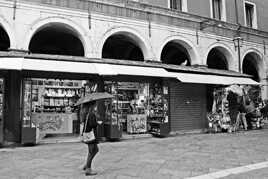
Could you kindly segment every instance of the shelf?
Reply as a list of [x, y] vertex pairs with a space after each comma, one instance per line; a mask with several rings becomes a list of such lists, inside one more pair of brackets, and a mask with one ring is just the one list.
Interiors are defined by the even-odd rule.
[[158, 132], [150, 131], [150, 133], [156, 135], [160, 135], [160, 133]]
[[55, 106], [45, 105], [42, 107], [47, 108], [63, 108], [67, 106]]
[[44, 96], [44, 98], [74, 98], [76, 96]]
[[58, 89], [80, 89], [83, 87], [79, 86], [53, 86], [45, 85], [45, 88]]
[[146, 121], [149, 123], [160, 124], [164, 124], [162, 122], [154, 120], [150, 120]]

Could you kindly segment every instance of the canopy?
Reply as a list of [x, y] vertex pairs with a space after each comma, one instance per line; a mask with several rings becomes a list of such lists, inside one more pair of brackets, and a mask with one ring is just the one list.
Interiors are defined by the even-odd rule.
[[80, 98], [76, 104], [77, 105], [84, 104], [82, 103], [87, 103], [93, 101], [101, 100], [106, 99], [113, 98], [114, 96], [108, 93], [104, 92], [96, 92], [88, 94], [83, 97]]
[[169, 72], [173, 75], [172, 76], [176, 78], [180, 81], [186, 83], [190, 83], [209, 84], [228, 85], [236, 84], [251, 85], [259, 85], [259, 83], [249, 78], [241, 77], [222, 76], [216, 75], [199, 74], [187, 73], [179, 73]]
[[96, 67], [100, 75], [124, 75], [141, 76], [160, 77], [174, 77], [170, 75], [170, 73], [163, 68], [150, 67], [136, 66], [122, 65], [104, 64], [96, 64]]
[[59, 72], [63, 72], [80, 73], [93, 74], [97, 74], [98, 72], [95, 67], [94, 64], [90, 63], [81, 62], [67, 61], [51, 60], [31, 59], [25, 58], [24, 60], [23, 58], [22, 70], [31, 70]]
[[0, 61], [0, 69], [15, 70], [21, 70], [22, 68], [23, 58], [1, 58]]

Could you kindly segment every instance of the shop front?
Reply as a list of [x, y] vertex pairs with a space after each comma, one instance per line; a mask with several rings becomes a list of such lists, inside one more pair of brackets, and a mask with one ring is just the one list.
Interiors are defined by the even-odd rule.
[[138, 134], [151, 133], [155, 135], [162, 136], [168, 135], [169, 131], [169, 105], [168, 86], [164, 84], [164, 80], [156, 80], [154, 79], [138, 81], [128, 81], [120, 80], [120, 78], [113, 78], [113, 81], [104, 81], [105, 91], [110, 93], [110, 94], [114, 95], [114, 99], [105, 103], [106, 108], [105, 127], [106, 137], [112, 139], [118, 138], [117, 132], [122, 133], [123, 131], [123, 135], [134, 134]]
[[[258, 85], [258, 83], [251, 79], [247, 77], [243, 77], [236, 74], [236, 76], [213, 75], [209, 74], [185, 73], [175, 72], [171, 72], [177, 80], [170, 80], [170, 121], [171, 131], [173, 132], [187, 130], [199, 130], [203, 131], [210, 128], [209, 123], [207, 116], [213, 108], [214, 97], [215, 91], [220, 91], [219, 96], [223, 96], [223, 89], [233, 84], [252, 85]], [[220, 105], [221, 108], [224, 105]], [[227, 122], [231, 122], [230, 120]], [[216, 101], [219, 102], [219, 100]]]
[[[23, 68], [23, 85], [22, 120], [21, 143], [36, 143], [49, 137], [58, 136], [77, 136], [81, 133], [79, 107], [75, 105], [79, 98], [90, 93], [97, 92], [107, 92], [113, 95], [113, 99], [98, 102], [98, 110], [101, 117], [97, 120], [102, 120], [103, 124], [98, 129], [98, 137], [105, 137], [109, 139], [120, 139], [123, 135], [127, 135], [131, 134], [136, 135], [150, 133], [160, 136], [167, 136], [170, 130], [169, 117], [169, 91], [168, 84], [163, 77], [168, 77], [168, 73], [162, 68], [108, 64], [102, 63], [87, 63], [75, 62], [61, 63], [61, 67], [57, 67], [58, 61], [54, 60], [36, 59], [24, 59]], [[92, 68], [88, 69], [83, 66]]]
[[24, 78], [23, 87], [23, 106], [22, 129], [22, 143], [29, 143], [34, 141], [38, 141], [46, 137], [57, 135], [78, 135], [80, 131], [80, 122], [78, 119], [77, 107], [76, 109], [75, 104], [82, 94], [83, 95], [85, 92], [85, 81], [79, 80], [48, 79], [36, 78]]
[[[223, 76], [220, 71], [215, 74], [204, 74], [210, 72], [207, 70], [194, 69], [195, 74], [190, 67], [185, 73], [183, 69], [175, 70], [171, 68], [181, 68], [158, 63], [118, 61], [111, 60], [81, 59], [85, 61], [61, 58], [52, 56], [45, 56], [49, 59], [30, 58], [31, 55], [21, 58], [21, 72], [17, 72], [17, 81], [23, 81], [16, 85], [23, 87], [21, 97], [22, 98], [20, 115], [10, 114], [20, 116], [20, 121], [15, 122], [21, 124], [21, 128], [19, 131], [22, 143], [35, 143], [49, 136], [78, 136], [81, 132], [79, 109], [75, 104], [79, 98], [89, 93], [96, 92], [108, 92], [115, 97], [98, 103], [98, 107], [100, 118], [104, 123], [98, 128], [98, 133], [99, 137], [105, 137], [109, 139], [119, 139], [124, 135], [137, 135], [147, 133], [159, 136], [168, 136], [170, 132], [183, 130], [202, 129], [206, 128], [208, 124], [206, 120], [207, 92], [207, 84], [219, 85], [242, 84], [256, 84], [247, 76], [238, 77], [240, 74], [229, 75]], [[19, 95], [21, 88], [11, 88]]]

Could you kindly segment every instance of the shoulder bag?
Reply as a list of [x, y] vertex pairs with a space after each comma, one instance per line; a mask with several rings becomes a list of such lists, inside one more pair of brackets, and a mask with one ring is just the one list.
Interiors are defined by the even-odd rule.
[[86, 122], [83, 128], [83, 131], [81, 137], [81, 142], [85, 143], [87, 144], [92, 142], [96, 139], [94, 134], [94, 130], [93, 129], [89, 132], [87, 132], [85, 131], [87, 126], [89, 116], [88, 118], [88, 114], [87, 116]]

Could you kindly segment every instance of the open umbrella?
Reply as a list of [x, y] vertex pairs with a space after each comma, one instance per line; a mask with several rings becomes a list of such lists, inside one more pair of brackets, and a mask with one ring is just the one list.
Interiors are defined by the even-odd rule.
[[80, 98], [76, 104], [76, 106], [81, 104], [86, 103], [93, 101], [101, 100], [106, 99], [113, 98], [114, 96], [106, 92], [93, 92], [95, 93], [91, 93], [84, 96]]
[[232, 85], [226, 88], [228, 89], [226, 90], [231, 91], [239, 96], [243, 96], [244, 94], [242, 87], [241, 87], [237, 85]]

